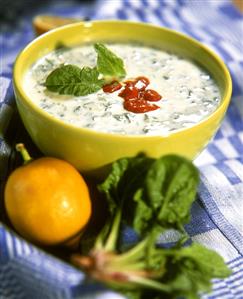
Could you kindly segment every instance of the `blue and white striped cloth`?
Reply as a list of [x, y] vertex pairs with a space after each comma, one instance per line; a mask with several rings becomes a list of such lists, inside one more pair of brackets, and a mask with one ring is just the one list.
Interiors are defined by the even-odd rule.
[[[233, 271], [232, 275], [224, 280], [214, 280], [213, 293], [202, 295], [203, 299], [243, 299], [243, 180], [243, 21], [243, 17], [228, 0], [140, 0], [78, 1], [71, 0], [57, 1], [42, 1], [38, 8], [34, 0], [19, 1], [10, 1], [0, 0], [0, 27], [1, 32], [0, 39], [0, 183], [1, 188], [0, 209], [2, 205], [2, 196], [4, 182], [8, 173], [15, 165], [13, 146], [17, 141], [24, 140], [33, 151], [33, 145], [23, 128], [16, 112], [11, 81], [13, 63], [18, 52], [34, 37], [31, 26], [31, 20], [34, 15], [41, 13], [50, 13], [81, 18], [86, 17], [93, 19], [126, 19], [147, 22], [172, 28], [187, 34], [203, 42], [220, 55], [226, 63], [231, 72], [233, 80], [233, 98], [224, 121], [215, 138], [198, 158], [194, 161], [201, 169], [201, 184], [199, 189], [198, 198], [192, 209], [192, 221], [185, 227], [191, 239], [214, 249], [222, 255]], [[0, 299], [27, 299], [84, 298], [113, 299], [122, 297], [98, 284], [92, 282], [83, 284], [85, 278], [84, 274], [71, 266], [33, 246], [22, 239], [0, 222]], [[163, 237], [160, 241], [167, 243], [175, 240], [177, 236], [172, 234]], [[128, 231], [125, 239], [132, 238]]]

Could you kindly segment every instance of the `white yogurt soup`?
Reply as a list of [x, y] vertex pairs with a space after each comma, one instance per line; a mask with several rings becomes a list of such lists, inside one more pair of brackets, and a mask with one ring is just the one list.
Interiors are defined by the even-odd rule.
[[171, 53], [154, 48], [137, 44], [121, 44], [116, 43], [105, 45], [118, 56], [123, 59], [127, 75], [125, 79], [135, 78], [139, 76], [146, 76], [150, 82], [148, 88], [156, 90], [163, 98], [155, 104], [161, 108], [145, 113], [135, 113], [127, 111], [123, 106], [123, 99], [118, 96], [120, 90], [113, 93], [105, 93], [102, 89], [95, 93], [80, 97], [61, 95], [48, 91], [44, 85], [46, 78], [51, 72], [62, 64], [72, 64], [80, 67], [87, 66], [94, 67], [96, 63], [96, 53], [92, 44], [73, 48], [65, 48], [53, 51], [36, 62], [26, 74], [24, 85], [25, 90], [34, 103], [52, 116], [72, 125], [103, 132], [133, 135], [167, 135], [181, 129], [193, 126], [211, 114], [218, 106], [221, 98], [219, 89], [212, 77], [204, 70], [191, 61]]

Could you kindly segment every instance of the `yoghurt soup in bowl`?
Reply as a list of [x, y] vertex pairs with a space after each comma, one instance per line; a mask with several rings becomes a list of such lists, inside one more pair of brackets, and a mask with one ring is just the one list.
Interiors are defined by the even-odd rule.
[[[72, 24], [49, 32], [33, 41], [21, 52], [16, 61], [14, 71], [14, 84], [18, 108], [25, 126], [35, 143], [45, 154], [63, 158], [76, 166], [80, 171], [95, 174], [120, 157], [129, 156], [142, 152], [154, 157], [169, 153], [176, 153], [194, 159], [206, 145], [215, 133], [221, 122], [230, 100], [231, 92], [231, 81], [229, 73], [223, 62], [213, 53], [197, 41], [170, 30], [146, 24], [121, 21], [97, 21]], [[82, 69], [83, 67], [96, 68], [97, 54], [93, 47], [96, 42], [102, 43], [118, 57], [122, 59], [126, 73], [119, 82], [120, 86], [111, 91], [103, 87], [82, 96], [75, 91], [72, 93], [50, 91], [45, 84], [48, 75], [60, 66], [73, 65]], [[66, 46], [56, 48], [60, 43]]]

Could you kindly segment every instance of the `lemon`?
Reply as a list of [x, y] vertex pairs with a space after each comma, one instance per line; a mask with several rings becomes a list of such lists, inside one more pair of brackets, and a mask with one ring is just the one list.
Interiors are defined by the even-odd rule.
[[56, 16], [41, 15], [37, 15], [33, 20], [33, 26], [37, 35], [40, 35], [48, 31], [57, 27], [63, 26], [69, 24], [76, 22], [79, 22], [80, 20], [73, 18], [64, 18]]

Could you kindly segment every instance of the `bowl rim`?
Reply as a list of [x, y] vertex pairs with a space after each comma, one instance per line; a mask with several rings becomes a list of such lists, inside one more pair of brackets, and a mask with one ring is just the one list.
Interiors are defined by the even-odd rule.
[[[13, 73], [13, 85], [15, 89], [21, 97], [21, 101], [28, 105], [36, 114], [38, 114], [56, 124], [70, 130], [93, 135], [99, 135], [99, 137], [107, 138], [128, 139], [139, 139], [144, 138], [148, 139], [167, 138], [188, 130], [194, 129], [208, 122], [212, 118], [219, 113], [220, 114], [222, 109], [226, 109], [230, 101], [232, 93], [232, 81], [229, 70], [222, 59], [212, 50], [207, 46], [196, 39], [185, 34], [169, 28], [156, 25], [150, 23], [130, 21], [128, 20], [117, 20], [113, 19], [111, 20], [100, 20], [82, 21], [70, 24], [53, 29], [39, 36], [26, 45], [17, 56], [14, 64]], [[81, 127], [68, 123], [53, 116], [41, 108], [33, 102], [25, 90], [20, 78], [19, 74], [22, 74], [20, 67], [20, 62], [26, 54], [32, 47], [35, 44], [39, 41], [57, 32], [80, 26], [84, 27], [91, 27], [93, 23], [96, 24], [128, 24], [132, 26], [138, 26], [157, 29], [170, 33], [178, 37], [186, 40], [190, 43], [208, 53], [216, 62], [220, 67], [226, 80], [225, 87], [224, 97], [222, 96], [220, 103], [214, 111], [197, 123], [189, 127], [179, 129], [169, 133], [160, 135], [132, 134], [122, 134], [109, 132], [99, 131], [89, 128]]]

